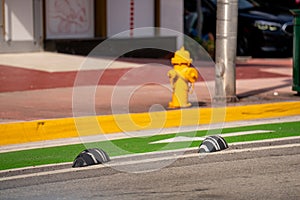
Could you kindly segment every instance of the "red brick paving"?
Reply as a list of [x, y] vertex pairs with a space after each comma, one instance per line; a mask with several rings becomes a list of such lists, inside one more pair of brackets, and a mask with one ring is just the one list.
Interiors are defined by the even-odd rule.
[[[0, 92], [6, 92], [44, 89], [70, 87], [74, 86], [74, 82], [76, 78], [77, 72], [48, 72], [0, 65]], [[81, 71], [80, 74], [83, 78], [82, 85], [94, 85], [93, 79], [98, 75], [102, 74], [101, 79], [98, 83], [100, 85], [115, 85], [116, 83], [124, 85], [134, 85], [145, 81], [143, 80], [150, 76], [156, 76], [155, 78], [159, 80], [162, 79], [167, 84], [166, 77], [165, 70], [162, 70], [162, 74], [157, 68], [153, 68], [152, 71], [141, 69], [132, 69], [128, 68], [126, 69], [115, 69], [97, 70]], [[263, 71], [264, 68], [276, 67], [291, 68], [292, 64], [288, 61], [284, 62], [270, 63], [255, 61], [243, 63], [237, 63], [236, 72], [236, 78], [238, 79], [272, 78], [281, 77], [291, 77], [288, 75], [281, 74], [274, 72], [274, 73]], [[213, 79], [213, 70], [209, 69], [201, 69], [206, 74], [210, 74], [209, 79]], [[126, 81], [120, 79], [126, 75]], [[199, 81], [204, 81], [201, 76]]]

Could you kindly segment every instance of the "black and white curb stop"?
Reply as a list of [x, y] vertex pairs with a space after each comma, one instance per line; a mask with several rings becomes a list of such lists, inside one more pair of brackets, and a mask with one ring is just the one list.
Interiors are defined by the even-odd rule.
[[73, 163], [72, 167], [82, 167], [92, 165], [100, 164], [105, 163], [110, 161], [110, 159], [107, 153], [101, 149], [95, 148], [90, 148], [92, 149], [87, 149], [81, 152], [75, 159]]
[[220, 136], [207, 136], [202, 142], [199, 147], [198, 153], [205, 153], [214, 152], [226, 149], [228, 148], [228, 145], [224, 138]]

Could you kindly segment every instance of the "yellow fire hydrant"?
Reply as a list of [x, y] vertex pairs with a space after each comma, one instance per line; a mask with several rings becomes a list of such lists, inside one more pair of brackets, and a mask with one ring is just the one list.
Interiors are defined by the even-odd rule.
[[193, 92], [194, 83], [198, 78], [198, 74], [197, 70], [193, 67], [190, 67], [192, 60], [190, 57], [190, 53], [184, 49], [184, 47], [183, 46], [180, 50], [176, 51], [174, 56], [171, 60], [171, 64], [172, 63], [174, 67], [173, 69], [168, 71], [168, 76], [170, 80], [171, 85], [173, 89], [172, 100], [169, 104], [169, 108], [181, 108], [190, 107], [191, 105], [192, 104], [188, 102], [188, 94], [189, 92]]

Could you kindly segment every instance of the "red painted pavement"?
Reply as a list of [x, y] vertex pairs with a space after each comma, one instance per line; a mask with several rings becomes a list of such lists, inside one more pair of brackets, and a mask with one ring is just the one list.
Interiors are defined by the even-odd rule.
[[[5, 92], [20, 91], [40, 89], [60, 88], [65, 87], [72, 87], [76, 78], [77, 72], [53, 72], [53, 73], [35, 70], [12, 67], [0, 65], [0, 92]], [[101, 80], [99, 83], [100, 84], [112, 85], [116, 83], [122, 75], [126, 73], [130, 69], [108, 69], [104, 71], [97, 70], [83, 71], [79, 72], [85, 77], [84, 85], [89, 85], [89, 79], [95, 75], [95, 73], [103, 73]]]
[[[6, 92], [56, 88], [71, 87], [74, 85], [78, 72], [74, 71], [70, 72], [49, 72], [27, 69], [15, 67], [0, 65], [0, 92]], [[100, 81], [96, 84], [103, 85], [113, 85], [117, 84], [126, 85], [133, 85], [145, 82], [145, 78], [150, 80], [153, 76], [160, 83], [168, 83], [166, 72], [167, 68], [163, 69], [158, 66], [149, 70], [135, 68], [117, 69], [96, 70], [80, 71], [80, 77], [84, 78], [80, 85], [95, 85], [94, 80], [96, 76], [102, 75]], [[291, 68], [292, 66], [291, 60], [287, 59], [279, 60], [281, 59], [275, 60], [253, 59], [246, 62], [237, 62], [236, 73], [237, 79], [275, 78], [278, 77], [289, 77], [292, 75], [286, 75], [274, 72], [274, 73], [262, 71], [263, 69], [276, 67], [283, 68]], [[209, 74], [209, 79], [213, 79], [214, 75], [214, 71], [210, 69], [203, 69], [204, 73], [199, 74]], [[201, 77], [199, 81], [204, 81]]]

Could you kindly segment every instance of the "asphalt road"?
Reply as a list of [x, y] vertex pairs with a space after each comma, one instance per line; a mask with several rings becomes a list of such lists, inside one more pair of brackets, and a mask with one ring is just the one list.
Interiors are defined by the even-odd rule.
[[[71, 168], [69, 164], [57, 166], [19, 170], [0, 173], [0, 199], [300, 199], [300, 147], [299, 139], [287, 141], [248, 145], [232, 146], [228, 149], [219, 153], [200, 156], [193, 150], [180, 155], [183, 152], [171, 152], [160, 155], [152, 154], [135, 157], [114, 158], [107, 166], [100, 165], [77, 169]], [[141, 170], [150, 170], [142, 173]], [[140, 173], [132, 173], [128, 171], [132, 171]]]

